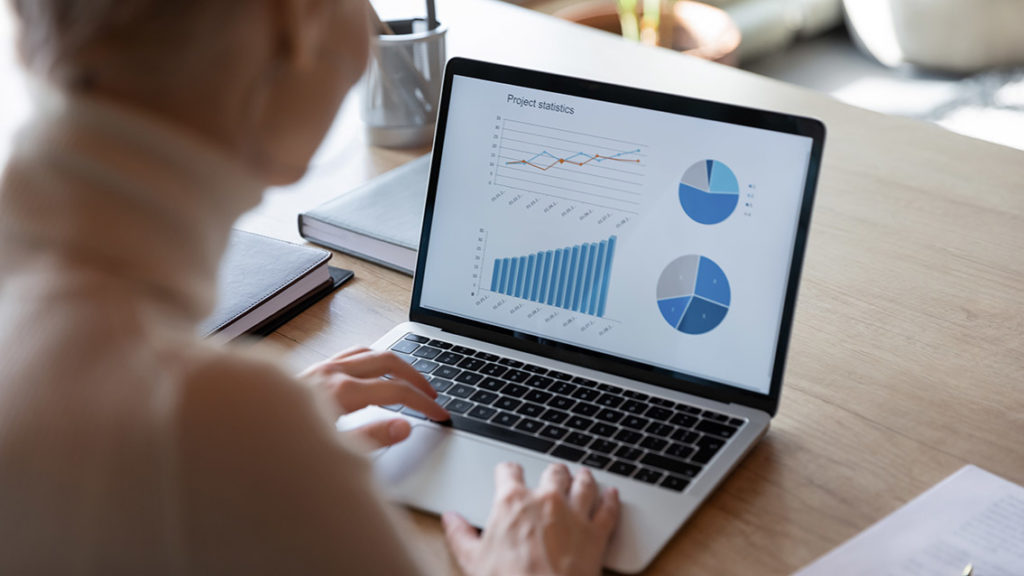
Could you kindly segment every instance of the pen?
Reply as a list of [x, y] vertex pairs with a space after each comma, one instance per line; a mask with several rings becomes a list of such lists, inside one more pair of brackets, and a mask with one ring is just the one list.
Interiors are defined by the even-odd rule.
[[974, 571], [973, 569], [973, 565], [974, 564], [970, 563], [969, 564], [965, 566], [962, 572], [961, 576], [973, 576]]

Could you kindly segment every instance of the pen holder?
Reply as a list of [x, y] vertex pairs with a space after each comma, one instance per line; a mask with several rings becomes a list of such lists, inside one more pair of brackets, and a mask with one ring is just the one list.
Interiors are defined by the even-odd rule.
[[429, 145], [432, 139], [446, 58], [445, 42], [447, 29], [443, 24], [429, 30], [423, 19], [387, 21], [388, 28], [395, 34], [382, 34], [371, 37], [371, 56], [364, 79], [362, 114], [369, 142], [374, 145], [388, 147], [416, 147]]

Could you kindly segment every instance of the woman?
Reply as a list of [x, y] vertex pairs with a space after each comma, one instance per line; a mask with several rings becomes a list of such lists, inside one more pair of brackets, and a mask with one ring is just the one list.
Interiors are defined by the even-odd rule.
[[[394, 356], [363, 349], [348, 351], [308, 370], [296, 381], [270, 362], [196, 341], [193, 327], [212, 309], [216, 267], [234, 219], [259, 202], [264, 186], [289, 183], [301, 177], [344, 96], [360, 75], [368, 54], [364, 0], [12, 0], [21, 22], [20, 56], [39, 82], [37, 114], [20, 134], [0, 187], [0, 574], [410, 574], [429, 571], [402, 538], [403, 528], [372, 488], [367, 464], [332, 427], [338, 413], [399, 401], [442, 420], [446, 415], [426, 381]], [[619, 511], [615, 491], [601, 494], [587, 471], [572, 477], [563, 465], [548, 468], [535, 491], [525, 488], [520, 467], [509, 463], [496, 470], [496, 505], [482, 537], [456, 514], [444, 515], [445, 531], [455, 559], [467, 574], [596, 574]], [[395, 419], [357, 432], [380, 445], [400, 441], [410, 433], [408, 423]]]

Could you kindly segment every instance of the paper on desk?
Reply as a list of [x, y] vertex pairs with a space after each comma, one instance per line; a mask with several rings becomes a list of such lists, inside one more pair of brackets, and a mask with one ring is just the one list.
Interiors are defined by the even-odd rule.
[[974, 466], [965, 466], [903, 507], [797, 573], [797, 576], [959, 576], [966, 564], [973, 563], [975, 576], [1024, 576], [1024, 488]]

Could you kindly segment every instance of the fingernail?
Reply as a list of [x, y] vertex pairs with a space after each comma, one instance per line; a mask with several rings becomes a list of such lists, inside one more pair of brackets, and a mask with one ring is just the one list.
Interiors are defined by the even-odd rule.
[[392, 421], [388, 426], [388, 433], [391, 439], [395, 441], [402, 439], [405, 435], [405, 425], [406, 425], [404, 421]]

